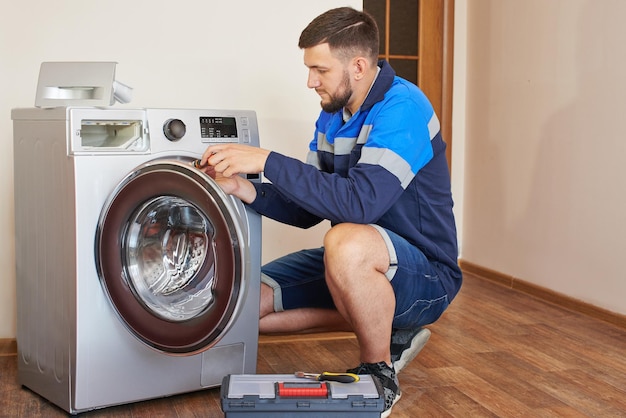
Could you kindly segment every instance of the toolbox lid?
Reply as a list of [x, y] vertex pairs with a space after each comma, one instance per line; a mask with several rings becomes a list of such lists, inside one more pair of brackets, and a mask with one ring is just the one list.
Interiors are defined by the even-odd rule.
[[[266, 375], [252, 374], [234, 374], [229, 376], [227, 394], [227, 399], [240, 399], [246, 396], [255, 396], [261, 399], [274, 399], [276, 396], [276, 383], [301, 383], [311, 381], [304, 378], [299, 378], [289, 374], [270, 374]], [[376, 399], [380, 397], [377, 387], [371, 375], [360, 375], [358, 382], [349, 383], [327, 382], [331, 386], [330, 393], [332, 399], [346, 399], [350, 396], [360, 396], [367, 399]]]

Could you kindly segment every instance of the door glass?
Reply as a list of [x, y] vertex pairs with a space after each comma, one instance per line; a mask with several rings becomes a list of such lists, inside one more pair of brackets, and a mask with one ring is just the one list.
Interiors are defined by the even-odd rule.
[[125, 258], [124, 263], [130, 287], [140, 301], [153, 313], [159, 317], [172, 321], [183, 321], [193, 318], [209, 307], [214, 299], [215, 258], [214, 229], [210, 221], [205, 214], [189, 202], [174, 196], [159, 196], [141, 205], [130, 218], [122, 242], [122, 253]]

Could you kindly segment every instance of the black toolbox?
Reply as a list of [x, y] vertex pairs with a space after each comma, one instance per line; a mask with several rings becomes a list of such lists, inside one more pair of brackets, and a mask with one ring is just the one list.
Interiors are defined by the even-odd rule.
[[369, 375], [359, 375], [359, 381], [351, 383], [324, 382], [280, 374], [232, 374], [224, 377], [221, 388], [221, 406], [226, 418], [274, 417], [278, 418], [295, 417], [314, 417], [333, 418], [338, 417], [379, 418], [384, 408], [384, 400], [383, 391], [378, 380]]

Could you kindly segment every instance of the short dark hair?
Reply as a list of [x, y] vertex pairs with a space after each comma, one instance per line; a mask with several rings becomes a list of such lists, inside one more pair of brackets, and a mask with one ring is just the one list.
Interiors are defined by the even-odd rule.
[[313, 47], [327, 42], [331, 50], [338, 53], [344, 59], [353, 57], [357, 55], [363, 55], [371, 59], [376, 64], [379, 51], [379, 32], [375, 20], [367, 13], [348, 7], [342, 7], [329, 10], [312, 20], [301, 34], [298, 45], [301, 49]]

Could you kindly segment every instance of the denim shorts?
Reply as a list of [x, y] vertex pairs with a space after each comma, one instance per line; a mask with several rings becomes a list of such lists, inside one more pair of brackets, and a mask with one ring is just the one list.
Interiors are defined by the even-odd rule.
[[[372, 225], [379, 231], [387, 244], [391, 264], [386, 274], [394, 290], [396, 298], [396, 306], [392, 327], [398, 329], [411, 329], [430, 324], [437, 320], [449, 304], [449, 299], [440, 279], [440, 274], [434, 264], [428, 261], [424, 254], [417, 248], [398, 235], [377, 225]], [[274, 310], [278, 312], [290, 309], [309, 307], [336, 309], [325, 281], [324, 266], [324, 247], [313, 249], [308, 249], [289, 254], [262, 266], [262, 282], [274, 288]]]

